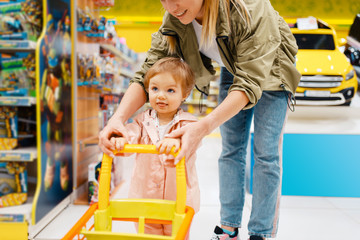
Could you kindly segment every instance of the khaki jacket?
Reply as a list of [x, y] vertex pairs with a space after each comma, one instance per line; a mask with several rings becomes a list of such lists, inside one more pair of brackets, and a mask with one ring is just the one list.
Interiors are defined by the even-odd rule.
[[[168, 157], [164, 154], [160, 155], [148, 154], [137, 154], [136, 157], [134, 170], [132, 176], [129, 193], [129, 198], [144, 198], [161, 199], [176, 200], [176, 170], [172, 156]], [[134, 144], [156, 144], [159, 140], [159, 135], [155, 124], [156, 120], [156, 114], [154, 110], [148, 110], [136, 116], [136, 117], [132, 123], [126, 125], [129, 137], [129, 143]], [[191, 207], [197, 212], [200, 206], [200, 193], [196, 168], [195, 166], [196, 154], [194, 154], [186, 160], [187, 194], [187, 200], [186, 204]], [[182, 127], [197, 120], [194, 116], [180, 109], [167, 133]]]
[[[294, 94], [300, 79], [300, 74], [295, 67], [295, 56], [298, 50], [295, 39], [285, 21], [273, 8], [268, 0], [244, 0], [251, 15], [251, 24], [248, 28], [234, 6], [231, 6], [230, 15], [230, 24], [226, 11], [220, 5], [216, 28], [216, 40], [222, 60], [227, 69], [234, 75], [234, 82], [228, 91], [239, 90], [245, 92], [250, 101], [244, 109], [252, 108], [261, 97], [262, 91], [278, 91], [285, 90]], [[200, 53], [196, 35], [192, 24], [185, 25], [173, 16], [166, 12], [164, 16], [163, 23], [158, 32], [152, 34], [152, 43], [145, 60], [140, 71], [136, 73], [131, 82], [142, 83], [144, 74], [156, 61], [169, 55], [167, 45], [164, 41], [164, 36], [173, 36], [177, 43], [177, 56], [183, 58], [191, 67], [195, 74], [197, 89], [207, 94], [209, 90], [209, 83], [215, 73], [210, 59]]]

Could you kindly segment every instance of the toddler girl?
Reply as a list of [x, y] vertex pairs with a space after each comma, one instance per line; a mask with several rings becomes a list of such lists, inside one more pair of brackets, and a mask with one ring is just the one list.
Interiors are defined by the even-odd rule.
[[[133, 173], [130, 186], [129, 198], [146, 198], [176, 200], [176, 169], [174, 163], [174, 158], [169, 154], [171, 149], [175, 146], [175, 152], [180, 148], [180, 138], [165, 138], [167, 134], [186, 125], [196, 121], [195, 117], [189, 113], [183, 111], [180, 106], [190, 93], [194, 86], [194, 74], [188, 65], [182, 60], [178, 58], [167, 57], [156, 62], [147, 72], [144, 79], [144, 86], [147, 92], [151, 108], [141, 113], [135, 117], [133, 122], [126, 125], [127, 137], [112, 137], [110, 140], [120, 151], [126, 143], [135, 144], [153, 144], [157, 146], [157, 150], [164, 154], [159, 155], [149, 154], [137, 154]], [[197, 212], [200, 204], [200, 196], [197, 175], [195, 165], [196, 157], [194, 153], [192, 156], [185, 160], [187, 183], [187, 205], [190, 206]], [[151, 224], [146, 224], [144, 233], [162, 235], [171, 235], [171, 225]]]

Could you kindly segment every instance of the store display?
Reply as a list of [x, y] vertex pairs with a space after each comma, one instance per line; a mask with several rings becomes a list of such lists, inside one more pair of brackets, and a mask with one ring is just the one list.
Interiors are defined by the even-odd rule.
[[347, 57], [349, 58], [350, 62], [353, 66], [357, 76], [359, 86], [360, 84], [360, 13], [356, 15], [352, 24], [349, 31], [349, 35], [347, 37], [347, 43], [346, 48], [344, 52]]
[[[91, 204], [98, 202], [99, 184], [100, 173], [102, 162], [95, 162], [97, 163], [93, 163], [88, 166], [88, 203]], [[111, 195], [117, 186], [121, 183], [122, 177], [122, 171], [121, 164], [117, 161], [113, 161], [111, 171], [110, 192]], [[121, 159], [116, 159], [119, 160]]]
[[35, 96], [35, 55], [32, 53], [25, 53], [17, 52], [12, 54], [0, 54], [0, 96]]
[[0, 207], [4, 207], [18, 205], [23, 204], [27, 199], [27, 178], [26, 163], [16, 162], [0, 162]]
[[32, 218], [33, 224], [38, 223], [44, 216], [50, 212], [63, 200], [71, 194], [73, 185], [72, 170], [72, 163], [73, 159], [72, 150], [72, 139], [73, 135], [72, 124], [73, 109], [72, 108], [72, 49], [70, 8], [71, 4], [71, 0], [59, 0], [57, 1], [45, 1], [43, 7], [46, 9], [45, 30], [37, 44], [36, 54], [38, 67], [37, 76], [37, 108], [37, 137], [38, 143], [37, 147], [39, 151], [38, 160], [38, 171], [41, 178], [37, 180], [37, 189], [32, 208]]
[[[289, 23], [290, 28], [296, 39], [299, 50], [296, 56], [296, 67], [302, 75], [301, 79], [295, 94], [296, 102], [297, 105], [345, 105], [349, 106], [357, 91], [358, 85], [354, 69], [339, 48], [339, 42], [334, 28], [322, 20], [314, 18], [301, 18], [302, 29], [299, 29], [299, 21]], [[305, 22], [314, 22], [312, 25]], [[310, 29], [305, 28], [310, 26]]]
[[13, 149], [17, 146], [18, 142], [18, 120], [17, 109], [12, 107], [0, 107], [0, 150], [8, 150]]
[[[0, 43], [0, 48], [16, 47], [20, 47], [25, 48], [31, 46], [30, 42], [35, 43], [40, 34], [42, 29], [42, 5], [40, 0], [14, 0], [10, 2], [0, 2], [0, 12], [2, 13], [0, 16], [0, 40], [2, 40]], [[11, 40], [10, 43], [6, 41]]]

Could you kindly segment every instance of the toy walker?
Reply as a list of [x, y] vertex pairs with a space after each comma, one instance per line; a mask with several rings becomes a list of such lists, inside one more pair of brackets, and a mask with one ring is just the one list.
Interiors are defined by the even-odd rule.
[[[185, 162], [184, 157], [176, 166], [176, 180], [177, 194], [176, 201], [157, 199], [119, 199], [109, 200], [110, 181], [111, 175], [112, 158], [104, 153], [103, 157], [100, 175], [98, 203], [93, 204], [82, 217], [64, 237], [63, 240], [78, 239], [99, 239], [103, 240], [112, 239], [131, 240], [135, 239], [142, 240], [156, 240], [183, 240], [187, 234], [195, 211], [190, 207], [186, 205], [186, 185]], [[172, 224], [172, 236], [153, 235], [144, 233], [145, 223], [168, 224]], [[138, 233], [119, 233], [111, 231], [112, 221], [114, 220], [138, 222]], [[113, 153], [140, 153], [159, 154], [155, 145], [134, 145], [126, 144], [123, 150]], [[89, 227], [87, 223], [94, 215], [94, 224]], [[172, 151], [174, 158], [177, 154]]]

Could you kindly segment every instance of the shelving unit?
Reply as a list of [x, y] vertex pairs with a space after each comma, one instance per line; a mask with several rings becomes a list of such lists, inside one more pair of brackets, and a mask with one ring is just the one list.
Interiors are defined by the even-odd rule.
[[[38, 157], [38, 151], [35, 134], [37, 121], [36, 120], [36, 96], [32, 95], [35, 90], [35, 78], [31, 75], [36, 73], [31, 64], [35, 64], [36, 42], [39, 37], [40, 33], [38, 26], [42, 21], [41, 14], [42, 10], [40, 1], [32, 1], [32, 7], [37, 10], [30, 13], [27, 10], [28, 2], [20, 0], [6, 2], [2, 1], [0, 5], [1, 14], [0, 19], [2, 35], [0, 37], [0, 106], [2, 114], [11, 114], [12, 116], [8, 126], [1, 126], [10, 129], [11, 134], [7, 136], [2, 135], [0, 141], [2, 145], [0, 152], [0, 164], [7, 169], [14, 168], [14, 174], [10, 170], [6, 173], [5, 168], [2, 168], [2, 174], [14, 175], [14, 180], [18, 182], [15, 189], [7, 194], [2, 191], [0, 195], [0, 206], [10, 205], [10, 207], [0, 207], [0, 215], [5, 214], [16, 219], [22, 219], [22, 222], [5, 223], [0, 220], [0, 231], [6, 240], [9, 235], [6, 233], [12, 229], [17, 229], [11, 233], [14, 238], [22, 236], [27, 236], [27, 224], [31, 222], [31, 210], [32, 200], [35, 194], [35, 187], [36, 179], [36, 161]], [[10, 28], [13, 19], [19, 22]]]
[[214, 62], [213, 61], [213, 65], [217, 72], [213, 78], [210, 82], [209, 94], [206, 96], [207, 95], [202, 95], [197, 89], [193, 89], [192, 93], [190, 95], [186, 100], [183, 105], [183, 108], [187, 111], [197, 116], [201, 116], [209, 114], [213, 109], [217, 107], [218, 103], [219, 85], [219, 76], [220, 68], [218, 64]]
[[0, 50], [2, 53], [6, 53], [23, 52], [35, 52], [35, 47], [16, 47], [16, 44], [13, 48], [7, 47], [5, 48], [0, 46]]
[[0, 97], [0, 106], [28, 106], [35, 105], [36, 103], [36, 98], [34, 97]]
[[16, 161], [27, 162], [31, 162], [37, 159], [37, 148], [35, 147], [23, 147], [25, 148], [20, 148], [12, 150], [4, 150], [0, 151], [0, 161]]
[[[0, 40], [0, 52], [9, 55], [20, 53], [35, 53], [36, 65], [36, 76], [33, 84], [35, 89], [27, 96], [0, 96], [0, 107], [9, 107], [21, 109], [28, 109], [34, 112], [35, 119], [26, 119], [22, 117], [21, 121], [35, 126], [35, 133], [22, 132], [18, 135], [23, 139], [34, 138], [32, 145], [14, 149], [0, 151], [0, 161], [26, 162], [29, 167], [29, 191], [27, 202], [21, 205], [10, 208], [0, 208], [0, 214], [19, 214], [25, 217], [25, 222], [27, 230], [24, 234], [30, 239], [34, 239], [39, 232], [65, 207], [70, 203], [88, 204], [88, 164], [98, 161], [99, 151], [97, 137], [100, 131], [120, 101], [128, 85], [128, 80], [133, 76], [132, 67], [136, 62], [136, 58], [128, 48], [115, 37], [111, 40], [101, 42], [98, 38], [90, 37], [77, 31], [78, 20], [76, 14], [77, 9], [82, 9], [90, 14], [90, 19], [96, 21], [99, 17], [99, 13], [94, 5], [95, 0], [59, 0], [55, 2], [51, 0], [39, 0], [43, 8], [42, 15], [44, 28], [41, 35], [36, 41], [16, 41]], [[94, 72], [86, 72], [94, 77], [85, 84], [79, 84], [84, 81], [78, 77], [78, 67], [77, 58], [79, 54], [93, 54], [89, 65]], [[107, 65], [101, 73], [98, 61], [99, 57], [116, 62], [116, 66]], [[63, 164], [67, 164], [68, 182], [64, 185], [63, 178]], [[49, 161], [53, 163], [53, 175], [49, 186], [48, 172], [51, 167]], [[0, 223], [0, 232], [7, 234], [7, 229]], [[26, 0], [16, 0], [22, 2]]]
[[[75, 95], [74, 108], [78, 110], [74, 112], [74, 120], [76, 128], [74, 133], [76, 149], [75, 154], [75, 166], [74, 180], [75, 194], [75, 204], [88, 204], [89, 195], [88, 186], [88, 165], [99, 162], [100, 150], [97, 145], [99, 132], [105, 125], [108, 119], [113, 113], [120, 101], [128, 85], [128, 80], [133, 76], [132, 67], [136, 63], [136, 59], [125, 52], [130, 53], [124, 44], [115, 36], [107, 39], [101, 38], [93, 38], [84, 27], [78, 25], [78, 29], [84, 29], [76, 33], [77, 38], [75, 51], [77, 66], [75, 74], [77, 85]], [[77, 23], [82, 22], [80, 18], [86, 19], [91, 18], [90, 22], [100, 18], [98, 9], [93, 0], [77, 0]]]
[[[69, 25], [71, 0], [58, 0], [56, 6], [47, 0], [34, 0], [30, 1], [20, 0], [7, 1], [3, 1], [0, 5], [7, 4], [12, 7], [2, 8], [2, 12], [10, 13], [10, 17], [19, 16], [19, 19], [26, 19], [26, 24], [31, 24], [30, 28], [22, 26], [29, 39], [20, 41], [4, 39], [0, 40], [0, 51], [2, 57], [24, 55], [25, 53], [34, 54], [32, 66], [25, 66], [25, 59], [15, 61], [16, 69], [18, 62], [23, 62], [23, 71], [33, 71], [29, 78], [32, 82], [29, 86], [28, 96], [0, 96], [0, 106], [16, 108], [20, 112], [19, 116], [28, 111], [32, 113], [31, 119], [24, 116], [19, 117], [18, 122], [31, 125], [31, 129], [25, 127], [17, 136], [26, 140], [26, 145], [10, 150], [0, 151], [0, 161], [9, 161], [15, 163], [26, 162], [28, 171], [28, 195], [27, 200], [24, 204], [13, 207], [0, 208], [0, 214], [15, 214], [24, 216], [24, 228], [20, 228], [15, 232], [9, 232], [13, 223], [0, 224], [0, 230], [4, 239], [24, 239], [24, 235], [31, 240], [51, 219], [51, 212], [55, 210], [61, 196], [49, 201], [49, 196], [56, 196], [51, 193], [41, 195], [44, 191], [44, 173], [42, 167], [42, 160], [47, 158], [47, 150], [54, 149], [52, 145], [49, 141], [53, 133], [57, 134], [56, 139], [61, 137], [52, 125], [48, 125], [48, 121], [52, 120], [51, 117], [55, 116], [54, 120], [61, 124], [62, 113], [70, 117], [66, 109], [60, 108], [56, 103], [61, 95], [67, 92], [71, 75], [71, 68], [68, 64], [71, 48], [69, 44], [71, 35]], [[56, 156], [63, 156], [59, 150], [55, 149], [54, 152]], [[21, 13], [13, 13], [14, 9], [21, 9]], [[28, 11], [30, 14], [26, 17], [22, 16]], [[54, 109], [60, 109], [59, 113], [54, 113]], [[37, 36], [29, 36], [37, 31]], [[2, 70], [6, 69], [6, 65], [2, 65]], [[50, 218], [45, 220], [45, 215]], [[69, 191], [73, 191], [71, 185]], [[54, 31], [57, 27], [59, 31]], [[13, 79], [15, 83], [18, 79]], [[62, 80], [66, 80], [64, 85]], [[55, 172], [54, 177], [58, 177]]]

